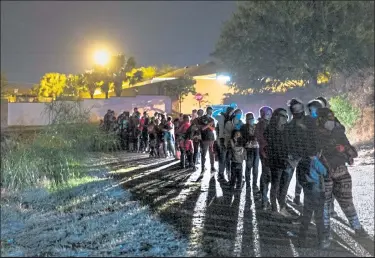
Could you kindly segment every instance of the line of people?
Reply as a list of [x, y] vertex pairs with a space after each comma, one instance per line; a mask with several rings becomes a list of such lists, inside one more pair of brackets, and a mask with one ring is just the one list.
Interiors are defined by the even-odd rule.
[[[125, 112], [116, 119], [113, 111], [109, 111], [104, 119], [103, 128], [108, 131], [118, 131], [122, 148], [130, 151], [149, 152], [151, 157], [173, 157], [180, 160], [181, 169], [189, 168], [195, 171], [200, 162], [201, 170], [198, 180], [202, 179], [206, 169], [206, 157], [208, 151], [212, 173], [216, 171], [215, 164], [218, 160], [218, 180], [229, 187], [239, 190], [245, 185], [247, 189], [253, 188], [253, 192], [261, 197], [262, 208], [286, 216], [291, 216], [287, 209], [286, 198], [292, 176], [296, 170], [296, 182], [294, 203], [301, 206], [300, 195], [304, 191], [303, 213], [299, 219], [300, 223], [299, 238], [302, 246], [306, 240], [308, 227], [314, 213], [320, 247], [327, 249], [330, 245], [330, 218], [336, 216], [333, 203], [335, 197], [357, 236], [368, 237], [360, 222], [353, 203], [351, 178], [346, 164], [353, 164], [353, 160], [358, 154], [345, 135], [345, 128], [328, 107], [326, 98], [320, 97], [307, 103], [308, 114], [306, 116], [304, 103], [296, 98], [288, 102], [289, 113], [285, 108], [272, 109], [266, 105], [259, 110], [259, 118], [257, 123], [253, 112], [243, 114], [242, 110], [229, 107], [215, 119], [212, 108], [193, 110], [190, 115], [183, 114], [174, 119], [164, 113], [156, 113], [151, 118], [146, 111], [141, 115], [136, 108], [131, 116]], [[261, 172], [259, 189], [257, 185], [259, 161], [261, 165]], [[245, 176], [243, 181], [243, 164], [245, 164]]]

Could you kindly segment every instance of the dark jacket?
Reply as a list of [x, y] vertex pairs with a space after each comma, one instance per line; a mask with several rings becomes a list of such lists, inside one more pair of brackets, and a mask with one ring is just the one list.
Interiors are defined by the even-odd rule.
[[273, 168], [279, 168], [283, 169], [286, 168], [289, 150], [288, 149], [288, 143], [287, 132], [284, 127], [284, 130], [277, 130], [276, 127], [272, 127], [268, 126], [264, 133], [264, 137], [267, 143], [266, 152], [268, 158], [269, 166]]
[[[322, 151], [322, 155], [325, 159], [330, 169], [335, 169], [340, 166], [345, 165], [346, 162], [349, 162], [350, 156], [348, 152], [352, 147], [349, 141], [346, 136], [344, 127], [338, 126], [331, 131], [321, 128], [318, 130], [319, 142], [319, 147]], [[343, 146], [343, 151], [340, 151], [339, 145]]]
[[291, 154], [293, 158], [300, 158], [316, 156], [319, 150], [318, 146], [317, 137], [317, 131], [316, 120], [308, 116], [304, 116], [300, 119], [294, 119], [287, 124], [286, 128], [288, 147], [289, 154]]
[[243, 124], [240, 129], [240, 131], [245, 143], [245, 148], [249, 148], [250, 145], [248, 144], [252, 143], [251, 145], [252, 147], [250, 148], [259, 148], [259, 144], [255, 136], [255, 125], [245, 124]]
[[265, 152], [265, 148], [267, 144], [266, 140], [264, 138], [264, 133], [266, 128], [268, 124], [268, 122], [266, 119], [260, 118], [259, 118], [255, 128], [255, 132], [254, 133], [257, 140], [259, 144], [259, 151], [262, 158]]

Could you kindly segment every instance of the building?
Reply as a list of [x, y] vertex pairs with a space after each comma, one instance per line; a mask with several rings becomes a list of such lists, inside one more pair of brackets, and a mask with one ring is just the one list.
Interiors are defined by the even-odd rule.
[[[195, 88], [196, 92], [202, 95], [203, 99], [200, 103], [195, 99], [195, 95], [190, 94], [183, 99], [181, 107], [181, 113], [190, 113], [194, 109], [203, 108], [209, 105], [216, 105], [223, 104], [223, 99], [225, 98], [225, 94], [233, 92], [227, 84], [230, 78], [225, 72], [225, 70], [219, 65], [213, 62], [209, 62], [205, 64], [191, 66], [179, 69], [158, 77], [156, 77], [151, 80], [142, 82], [133, 86], [132, 88], [123, 89], [122, 96], [147, 95], [168, 95], [164, 87], [166, 80], [175, 80], [180, 77], [187, 76], [191, 77], [196, 81]], [[175, 112], [180, 112], [177, 99], [173, 99], [172, 107]]]

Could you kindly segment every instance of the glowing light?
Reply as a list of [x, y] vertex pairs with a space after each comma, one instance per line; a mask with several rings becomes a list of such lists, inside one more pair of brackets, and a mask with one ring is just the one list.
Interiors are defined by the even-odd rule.
[[225, 83], [230, 81], [231, 80], [230, 76], [222, 75], [218, 75], [216, 79]]
[[95, 52], [94, 56], [94, 60], [96, 64], [104, 66], [105, 65], [109, 62], [110, 56], [109, 58], [109, 54], [108, 52], [104, 50], [100, 50], [100, 51]]

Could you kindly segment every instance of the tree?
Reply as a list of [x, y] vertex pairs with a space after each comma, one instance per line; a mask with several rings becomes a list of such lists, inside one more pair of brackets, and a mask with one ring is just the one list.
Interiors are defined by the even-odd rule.
[[356, 69], [374, 66], [374, 17], [373, 13], [374, 1], [255, 1], [247, 1], [239, 4], [237, 12], [233, 16], [223, 27], [220, 38], [212, 55], [222, 61], [231, 73], [233, 84], [237, 89], [246, 89], [251, 88], [258, 90], [268, 86], [275, 87], [286, 82], [294, 82], [306, 85], [317, 86], [318, 77], [323, 75], [328, 76], [335, 72], [350, 72]]
[[166, 90], [168, 96], [173, 97], [177, 97], [179, 104], [179, 112], [181, 112], [181, 107], [183, 99], [189, 94], [189, 93], [194, 94], [196, 93], [195, 89], [195, 85], [196, 81], [190, 77], [184, 76], [186, 77], [180, 77], [174, 80], [168, 80], [163, 82], [163, 86]]
[[135, 84], [143, 80], [143, 73], [142, 69], [131, 69], [133, 70], [126, 74], [128, 83], [130, 88], [131, 87], [135, 85]]
[[81, 91], [85, 91], [86, 89], [82, 75], [78, 75], [70, 74], [67, 77], [66, 81], [66, 85], [63, 92], [64, 95], [77, 96], [79, 96], [79, 94]]
[[178, 69], [178, 67], [176, 67], [169, 65], [163, 65], [160, 67], [156, 68], [156, 72], [155, 76], [160, 76], [168, 73]]
[[39, 96], [46, 97], [50, 97], [54, 100], [62, 94], [66, 85], [66, 81], [67, 79], [65, 74], [55, 73], [46, 73], [41, 79], [40, 83], [39, 92]]
[[119, 55], [113, 56], [111, 60], [110, 65], [109, 71], [113, 76], [112, 81], [113, 79], [113, 84], [116, 96], [119, 97], [121, 96], [123, 86], [124, 82], [128, 81], [129, 79], [130, 78], [126, 75], [134, 69], [136, 65], [135, 59], [133, 57], [129, 57], [127, 60], [125, 56], [126, 55], [120, 54]]
[[1, 83], [0, 87], [1, 85], [0, 91], [1, 89], [1, 97], [7, 96], [6, 95], [6, 88], [8, 84], [8, 81], [5, 75], [6, 74], [1, 73]]
[[86, 71], [83, 75], [84, 84], [86, 85], [86, 89], [89, 93], [92, 100], [94, 97], [95, 90], [99, 88], [98, 84], [100, 81], [100, 75], [97, 71], [93, 70], [88, 70], [90, 71]]

